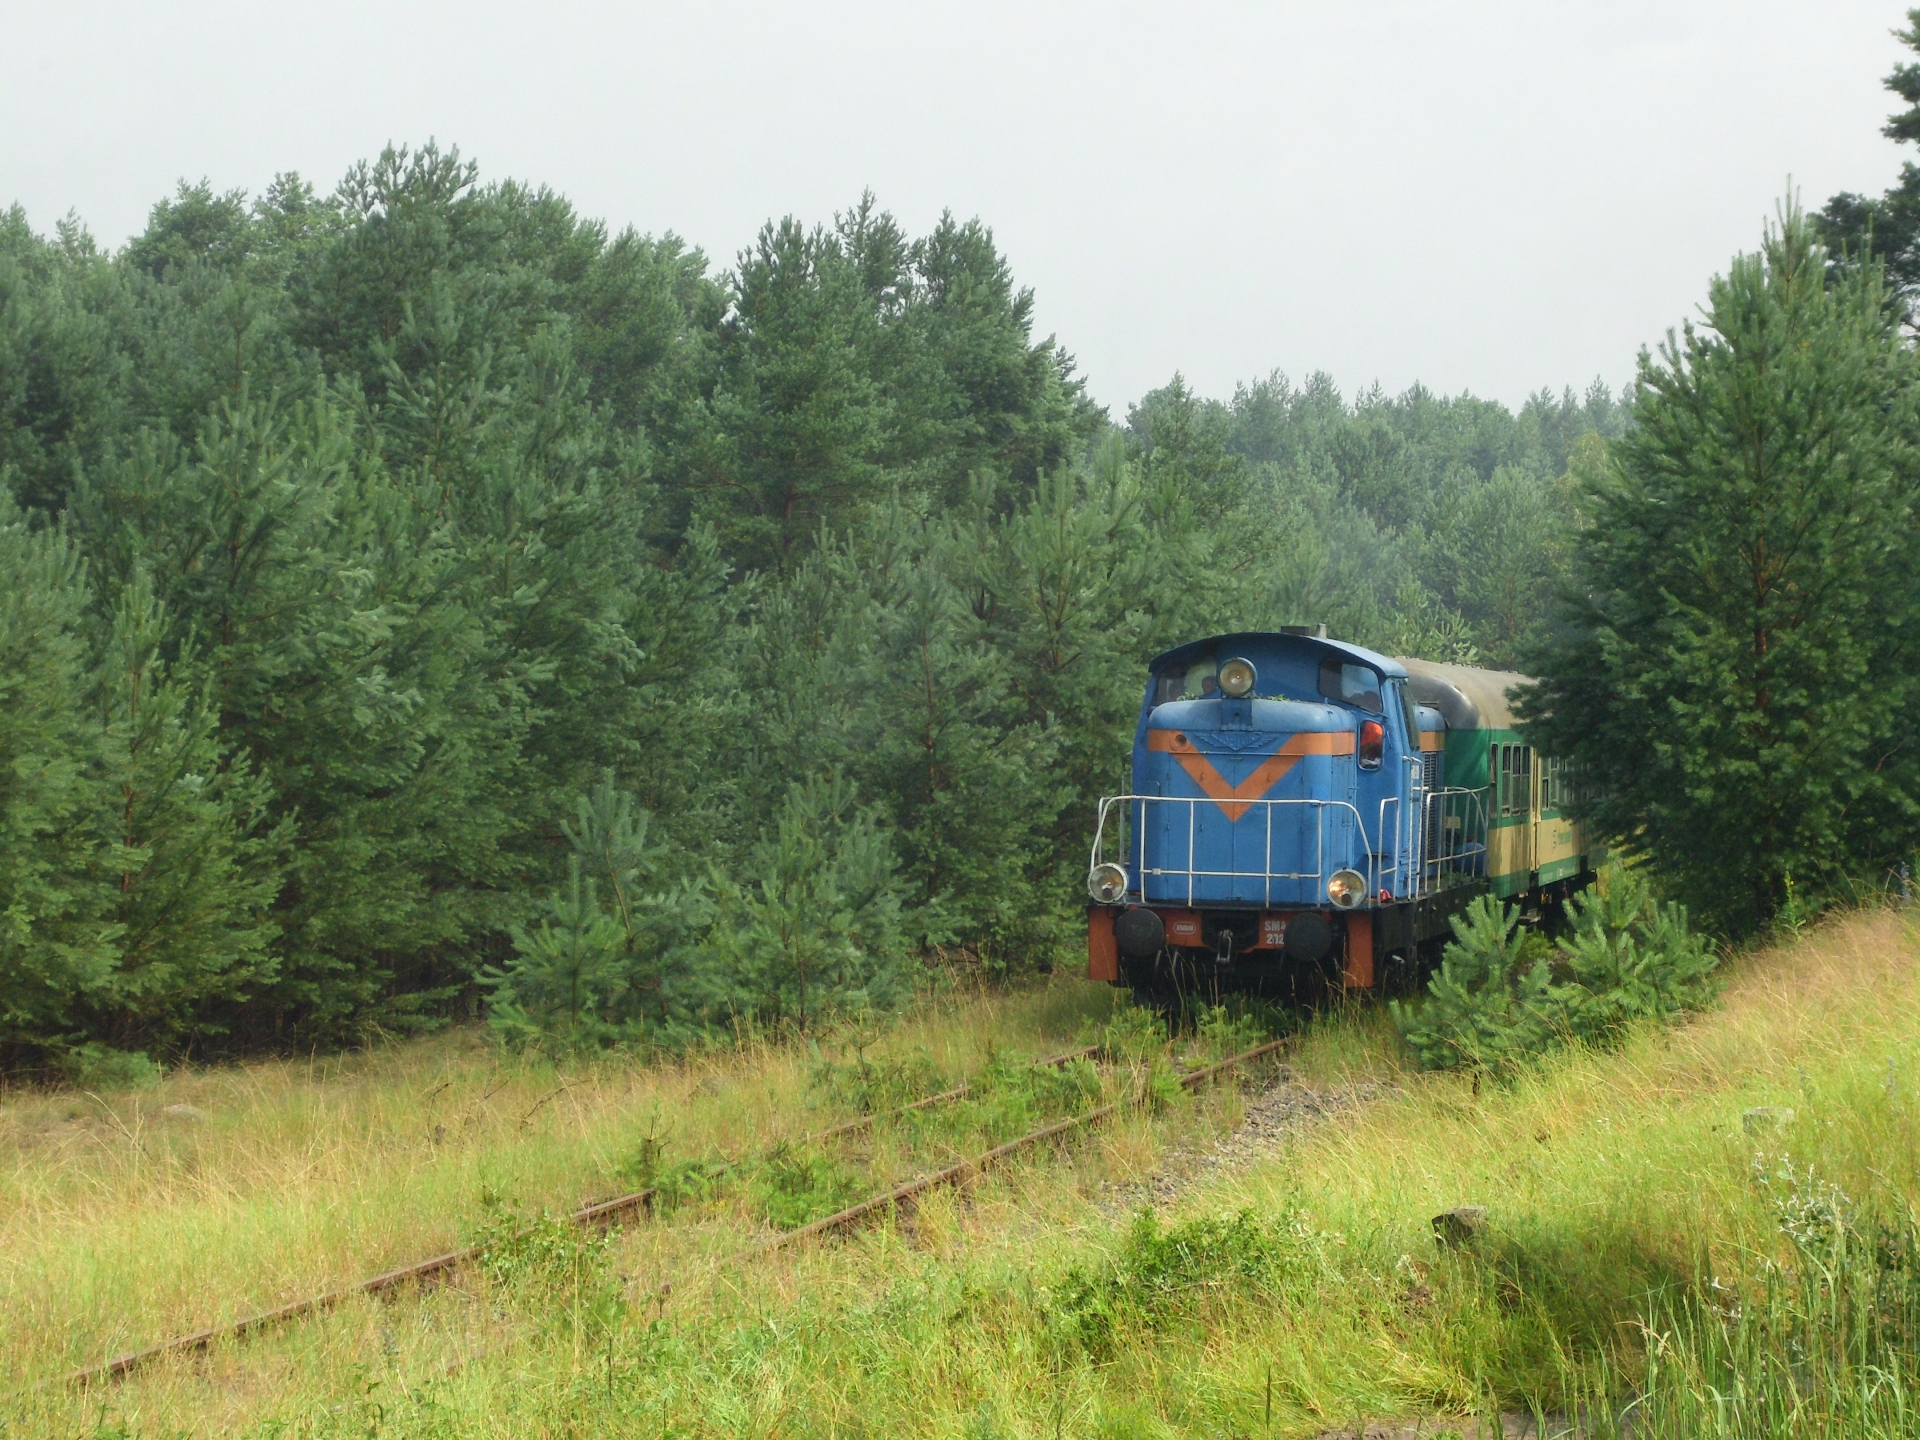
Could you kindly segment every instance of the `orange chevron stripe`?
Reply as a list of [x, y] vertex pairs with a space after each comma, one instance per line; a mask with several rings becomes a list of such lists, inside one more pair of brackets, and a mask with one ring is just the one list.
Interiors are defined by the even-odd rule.
[[1208, 758], [1193, 746], [1182, 733], [1165, 730], [1149, 730], [1148, 750], [1172, 754], [1184, 770], [1233, 822], [1238, 820], [1254, 800], [1261, 798], [1305, 755], [1346, 755], [1354, 753], [1355, 739], [1353, 732], [1312, 732], [1293, 735], [1236, 787], [1228, 784]]

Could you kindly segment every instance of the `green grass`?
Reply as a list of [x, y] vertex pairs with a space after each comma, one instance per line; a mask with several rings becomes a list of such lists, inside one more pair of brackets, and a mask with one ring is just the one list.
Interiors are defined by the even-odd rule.
[[[807, 1149], [804, 1137], [859, 1108], [845, 1079], [859, 1052], [758, 1044], [673, 1065], [516, 1070], [462, 1036], [318, 1067], [267, 1066], [181, 1077], [138, 1097], [17, 1096], [0, 1107], [0, 1304], [9, 1372], [25, 1379], [0, 1414], [20, 1434], [372, 1435], [1305, 1436], [1362, 1418], [1641, 1399], [1646, 1434], [1912, 1434], [1886, 1370], [1893, 1280], [1846, 1311], [1782, 1227], [1785, 1166], [1817, 1197], [1841, 1193], [1859, 1236], [1912, 1213], [1920, 1148], [1920, 948], [1900, 915], [1869, 911], [1739, 964], [1721, 1009], [1611, 1054], [1565, 1054], [1501, 1086], [1408, 1072], [1379, 1011], [1363, 1006], [1315, 1022], [1287, 1061], [1297, 1080], [1327, 1087], [1373, 1082], [1373, 1094], [1248, 1169], [1215, 1171], [1150, 1223], [1131, 1214], [1114, 1189], [1238, 1117], [1232, 1088], [1132, 1108], [1117, 1125], [1007, 1167], [861, 1234], [737, 1264], [727, 1258], [778, 1222], [762, 1190], [782, 1164], [802, 1214], [850, 1177], [900, 1176], [1072, 1100], [1060, 1095], [918, 1123], [882, 1123], [852, 1147]], [[83, 1395], [32, 1383], [102, 1354], [481, 1234], [509, 1235], [482, 1192], [510, 1196], [524, 1218], [619, 1188], [613, 1176], [648, 1136], [670, 1157], [751, 1157], [751, 1175], [602, 1241], [547, 1229], [527, 1255], [508, 1244], [444, 1289], [365, 1302]], [[1064, 982], [1035, 993], [930, 1008], [865, 1046], [875, 1110], [911, 1091], [1065, 1047], [1106, 1023], [1104, 991]], [[1462, 1202], [1488, 1206], [1487, 1232], [1457, 1252], [1436, 1247], [1429, 1217]], [[1792, 1107], [1792, 1121], [1749, 1134], [1741, 1113], [1756, 1105]], [[159, 1107], [186, 1100], [214, 1113], [201, 1125], [156, 1119]], [[1124, 1083], [1147, 1095], [1155, 1060], [1143, 1042]], [[1743, 1411], [1713, 1400], [1743, 1374], [1757, 1394]], [[1863, 1260], [1840, 1290], [1893, 1272]]]

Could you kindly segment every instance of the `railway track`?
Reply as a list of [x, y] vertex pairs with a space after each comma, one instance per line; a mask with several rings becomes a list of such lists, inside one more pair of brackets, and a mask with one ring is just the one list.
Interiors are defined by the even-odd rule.
[[[350, 1299], [440, 1277], [479, 1258], [487, 1247], [472, 1244], [225, 1324], [208, 1327], [71, 1372], [65, 1383], [77, 1387], [121, 1378], [161, 1358], [203, 1350], [220, 1340], [237, 1338], [330, 1309]], [[974, 1157], [922, 1175], [814, 1222], [771, 1236], [728, 1257], [722, 1264], [739, 1264], [804, 1241], [855, 1226], [867, 1218], [895, 1209], [934, 1188], [963, 1183], [1018, 1153], [1070, 1133], [1096, 1126], [1120, 1112], [1126, 1102], [1117, 1100], [1093, 1110], [1045, 1125]], [[582, 1227], [603, 1227], [648, 1210], [656, 1189], [651, 1187], [583, 1206], [569, 1215], [570, 1222]], [[858, 1117], [819, 1134], [817, 1140], [836, 1138], [869, 1128], [880, 1118], [928, 1109], [966, 1097], [972, 1088], [965, 1084], [890, 1111]], [[1284, 1049], [1291, 1042], [1279, 1038], [1178, 1077], [1181, 1089], [1193, 1090], [1252, 1061]], [[1036, 1067], [1054, 1067], [1099, 1054], [1097, 1044], [1033, 1062]], [[663, 1296], [672, 1291], [674, 1282], [667, 1279], [651, 1293]]]
[[[775, 1251], [804, 1240], [849, 1227], [874, 1214], [884, 1212], [940, 1186], [961, 1183], [1020, 1152], [1079, 1129], [1091, 1128], [1118, 1113], [1126, 1102], [1115, 1101], [1082, 1114], [1051, 1123], [991, 1149], [980, 1156], [916, 1178], [837, 1213], [767, 1239], [736, 1254], [734, 1262]], [[1181, 1076], [1178, 1083], [1184, 1089], [1194, 1089], [1250, 1061], [1285, 1048], [1289, 1042], [1281, 1038]], [[672, 1282], [665, 1282], [658, 1291], [670, 1290]]]

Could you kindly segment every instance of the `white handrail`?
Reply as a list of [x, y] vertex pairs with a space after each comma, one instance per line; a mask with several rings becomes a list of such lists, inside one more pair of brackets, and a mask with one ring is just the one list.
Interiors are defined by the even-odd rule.
[[[1369, 841], [1362, 815], [1351, 801], [1311, 798], [1265, 799], [1235, 803], [1265, 809], [1263, 866], [1260, 871], [1201, 869], [1195, 864], [1198, 806], [1219, 803], [1205, 797], [1160, 796], [1131, 793], [1100, 798], [1088, 870], [1102, 864], [1109, 850], [1107, 835], [1110, 818], [1118, 821], [1114, 846], [1128, 862], [1128, 833], [1138, 839], [1139, 873], [1128, 863], [1130, 893], [1143, 894], [1144, 876], [1185, 877], [1187, 906], [1193, 906], [1196, 881], [1203, 879], [1261, 879], [1264, 903], [1272, 905], [1274, 881], [1315, 881], [1316, 889], [1328, 879], [1326, 817], [1331, 810], [1350, 815], [1366, 865], [1369, 902], [1378, 895], [1383, 872], [1391, 867], [1391, 892], [1399, 899], [1403, 888], [1416, 897], [1443, 888], [1449, 877], [1470, 878], [1474, 861], [1486, 858], [1486, 790], [1449, 786], [1429, 792], [1417, 785], [1414, 804], [1403, 804], [1400, 795], [1382, 799], [1376, 835], [1383, 842], [1392, 834], [1392, 851], [1378, 850]], [[1315, 810], [1315, 869], [1283, 872], [1274, 869], [1274, 817], [1283, 806]], [[1188, 816], [1185, 865], [1151, 865], [1146, 818], [1148, 805], [1184, 805]], [[1435, 854], [1425, 854], [1422, 839], [1429, 831], [1424, 818], [1430, 807], [1438, 807]], [[1462, 846], [1449, 850], [1447, 819], [1450, 806], [1458, 806]], [[1388, 831], [1387, 805], [1396, 806], [1394, 827]]]
[[[1343, 811], [1352, 818], [1363, 853], [1367, 855], [1369, 898], [1377, 890], [1378, 858], [1368, 841], [1362, 816], [1352, 802], [1309, 798], [1247, 800], [1238, 804], [1265, 808], [1266, 851], [1262, 871], [1201, 869], [1194, 865], [1198, 806], [1218, 803], [1206, 797], [1176, 797], [1127, 794], [1101, 797], [1088, 870], [1098, 867], [1108, 851], [1106, 836], [1109, 817], [1121, 806], [1116, 848], [1125, 855], [1129, 818], [1126, 807], [1139, 805], [1139, 819], [1130, 826], [1140, 845], [1139, 875], [1129, 873], [1130, 891], [1141, 893], [1144, 875], [1186, 877], [1187, 904], [1191, 907], [1197, 878], [1262, 879], [1264, 903], [1272, 904], [1273, 882], [1312, 880], [1318, 885], [1328, 879], [1327, 862], [1326, 811]], [[1281, 807], [1313, 808], [1315, 812], [1315, 870], [1279, 872], [1273, 869], [1273, 815]], [[1189, 811], [1185, 866], [1152, 866], [1147, 855], [1146, 806], [1151, 805], [1185, 805]]]
[[[1472, 861], [1485, 859], [1487, 852], [1487, 787], [1472, 789], [1461, 787], [1444, 787], [1426, 796], [1425, 806], [1438, 811], [1438, 824], [1431, 827], [1439, 841], [1434, 854], [1425, 857], [1422, 866], [1422, 893], [1442, 888], [1448, 877], [1470, 878]], [[1449, 849], [1447, 821], [1451, 816], [1461, 821], [1458, 828], [1465, 843], [1456, 849]]]

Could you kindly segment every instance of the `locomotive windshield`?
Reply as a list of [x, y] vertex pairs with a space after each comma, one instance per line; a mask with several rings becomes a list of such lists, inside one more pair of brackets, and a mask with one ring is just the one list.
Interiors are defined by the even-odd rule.
[[1370, 666], [1330, 659], [1323, 662], [1320, 670], [1319, 689], [1322, 696], [1377, 714], [1383, 711], [1380, 676]]
[[1153, 703], [1157, 705], [1175, 701], [1211, 698], [1219, 694], [1216, 662], [1213, 657], [1206, 657], [1190, 665], [1172, 669], [1161, 674], [1156, 684]]

